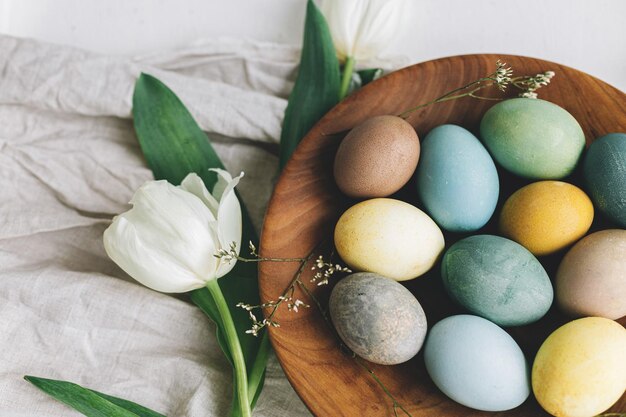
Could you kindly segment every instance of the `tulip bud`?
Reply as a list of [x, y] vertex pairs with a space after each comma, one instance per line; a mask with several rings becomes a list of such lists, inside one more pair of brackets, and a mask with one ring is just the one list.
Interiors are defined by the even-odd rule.
[[407, 0], [324, 0], [321, 9], [327, 21], [340, 62], [344, 62], [349, 58], [359, 61], [369, 60], [377, 57], [389, 44], [399, 29], [402, 18], [406, 16]]
[[232, 269], [236, 261], [220, 259], [214, 256], [219, 250], [229, 250], [233, 241], [238, 255], [241, 245], [242, 223], [241, 208], [234, 189], [243, 175], [233, 178], [224, 170], [214, 169], [219, 179], [210, 194], [200, 177], [194, 173], [188, 175], [178, 187], [164, 181], [148, 181], [137, 190], [130, 202], [133, 206], [130, 210], [114, 218], [112, 224], [104, 231], [104, 246], [109, 257], [134, 279], [157, 291], [172, 293], [186, 292], [205, 286], [207, 282], [222, 277]]

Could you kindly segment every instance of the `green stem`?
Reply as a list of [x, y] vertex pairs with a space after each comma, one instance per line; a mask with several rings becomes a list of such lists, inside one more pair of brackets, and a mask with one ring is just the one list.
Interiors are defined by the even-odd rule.
[[353, 57], [347, 57], [343, 70], [340, 88], [339, 97], [339, 101], [343, 100], [347, 95], [351, 80], [354, 67], [355, 61]]
[[460, 98], [470, 95], [477, 91], [490, 86], [494, 84], [492, 83], [478, 87], [469, 92], [461, 93], [463, 94], [453, 95], [453, 94], [467, 89], [475, 85], [476, 85], [492, 79], [489, 77], [484, 77], [480, 79], [461, 87], [457, 88], [448, 92], [441, 96], [429, 102], [421, 104], [417, 106], [410, 108], [402, 113], [398, 114], [398, 117], [407, 118], [409, 114], [415, 111], [433, 104], [443, 102]]
[[252, 417], [248, 392], [248, 385], [246, 367], [245, 361], [235, 325], [226, 301], [216, 279], [208, 282], [206, 286], [209, 291], [212, 295], [219, 313], [222, 322], [226, 340], [228, 344], [233, 363], [237, 398], [241, 411], [241, 417]]
[[306, 260], [305, 258], [269, 258], [265, 257], [253, 258], [254, 259], [237, 256], [236, 260], [243, 262], [270, 262], [302, 262]]
[[256, 393], [261, 382], [266, 368], [267, 359], [269, 351], [269, 339], [267, 329], [261, 337], [261, 341], [259, 349], [259, 353], [254, 362], [249, 374], [249, 384], [248, 394], [250, 399]]

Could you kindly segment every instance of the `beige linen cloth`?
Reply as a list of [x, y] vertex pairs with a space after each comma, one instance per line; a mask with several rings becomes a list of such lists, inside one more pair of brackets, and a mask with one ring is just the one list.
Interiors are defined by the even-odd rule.
[[[292, 47], [232, 40], [205, 42], [171, 53], [135, 58], [109, 57], [35, 41], [0, 36], [0, 417], [80, 415], [44, 394], [22, 379], [25, 374], [72, 381], [97, 390], [134, 401], [169, 416], [227, 416], [232, 393], [231, 371], [216, 342], [212, 323], [193, 304], [172, 296], [161, 294], [137, 284], [106, 257], [101, 236], [113, 216], [128, 209], [129, 198], [143, 182], [152, 178], [138, 147], [130, 118], [133, 85], [142, 70], [161, 79], [179, 95], [211, 139], [230, 173], [246, 172], [239, 189], [259, 231], [265, 207], [277, 176], [277, 145], [287, 96], [292, 86], [300, 51]], [[268, 367], [265, 388], [254, 412], [255, 416], [310, 416], [288, 382], [273, 356]]]

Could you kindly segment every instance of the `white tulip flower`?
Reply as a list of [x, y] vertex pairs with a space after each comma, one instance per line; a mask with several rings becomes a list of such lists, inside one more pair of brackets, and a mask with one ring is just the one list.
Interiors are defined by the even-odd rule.
[[406, 19], [407, 0], [324, 0], [321, 9], [327, 21], [338, 57], [341, 62], [352, 60], [361, 61], [368, 60], [378, 57], [381, 52], [385, 50], [398, 32], [403, 18]]
[[225, 275], [234, 267], [236, 260], [224, 260], [213, 256], [222, 249], [229, 250], [234, 241], [237, 254], [241, 248], [242, 220], [241, 207], [234, 190], [244, 173], [234, 178], [225, 170], [213, 169], [219, 177], [212, 193], [208, 191], [200, 177], [194, 173], [188, 175], [178, 187], [164, 181], [148, 181], [137, 190], [130, 202], [133, 206], [129, 211], [115, 217], [104, 233], [104, 247], [110, 258], [132, 277], [144, 285], [160, 292], [181, 293], [204, 287], [209, 282]]

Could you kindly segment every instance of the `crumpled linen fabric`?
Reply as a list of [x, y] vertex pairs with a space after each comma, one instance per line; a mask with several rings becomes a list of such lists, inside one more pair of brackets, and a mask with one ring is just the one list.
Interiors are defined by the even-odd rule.
[[[8, 417], [80, 415], [32, 386], [21, 378], [26, 374], [71, 381], [105, 393], [134, 401], [169, 416], [226, 416], [232, 399], [232, 372], [216, 342], [214, 325], [186, 298], [161, 294], [137, 284], [106, 257], [101, 237], [113, 216], [128, 209], [131, 195], [144, 181], [152, 179], [135, 138], [131, 118], [132, 88], [141, 71], [158, 77], [177, 93], [213, 141], [229, 172], [246, 174], [238, 189], [259, 231], [270, 192], [278, 175], [277, 148], [282, 118], [297, 69], [299, 50], [289, 46], [238, 40], [205, 41], [177, 51], [133, 58], [106, 56], [31, 40], [0, 36], [0, 415]], [[310, 416], [272, 355], [263, 392], [253, 415], [263, 417]]]

